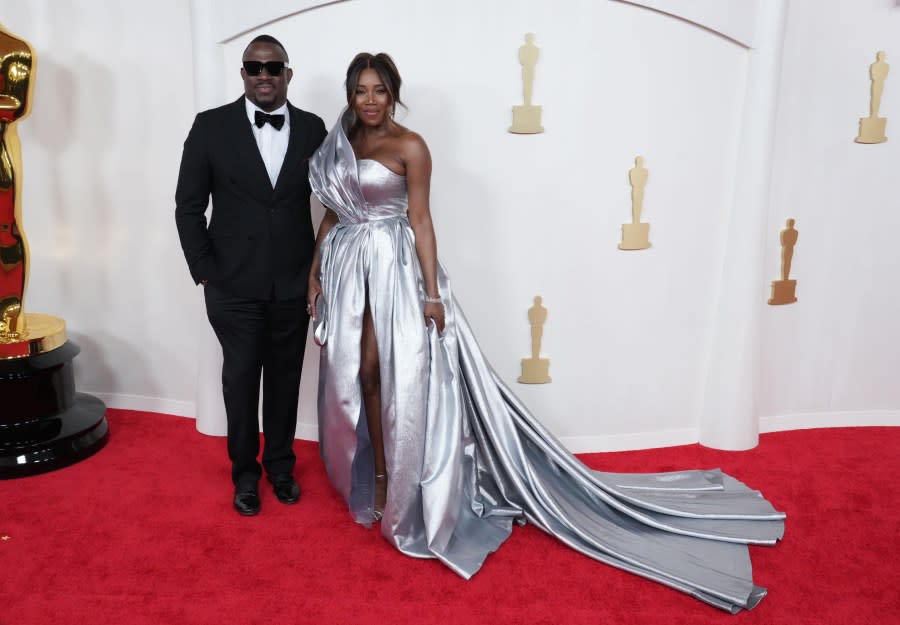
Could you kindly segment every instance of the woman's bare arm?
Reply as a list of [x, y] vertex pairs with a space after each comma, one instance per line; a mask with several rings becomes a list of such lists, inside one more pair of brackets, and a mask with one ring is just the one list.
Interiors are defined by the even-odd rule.
[[[402, 138], [402, 150], [406, 171], [408, 198], [408, 217], [415, 236], [416, 251], [422, 270], [426, 297], [436, 299], [440, 297], [437, 280], [437, 261], [436, 240], [430, 210], [429, 196], [432, 164], [430, 154], [424, 140], [417, 134], [411, 132]], [[442, 303], [426, 301], [424, 305], [424, 315], [426, 322], [430, 319], [434, 321], [439, 331], [444, 332], [444, 308]]]

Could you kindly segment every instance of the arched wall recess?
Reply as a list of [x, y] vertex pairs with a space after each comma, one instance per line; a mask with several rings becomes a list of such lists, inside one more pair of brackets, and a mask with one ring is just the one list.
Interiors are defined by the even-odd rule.
[[618, 1], [646, 7], [696, 24], [728, 38], [748, 48], [756, 47], [759, 26], [761, 0], [616, 0]]
[[[709, 343], [712, 347], [703, 385], [703, 402], [697, 435], [701, 442], [712, 447], [739, 449], [753, 447], [758, 440], [759, 422], [756, 396], [759, 376], [761, 319], [760, 294], [767, 286], [764, 274], [765, 226], [782, 43], [787, 4], [786, 0], [609, 0], [634, 6], [635, 10], [651, 10], [693, 23], [717, 36], [722, 36], [747, 49], [746, 78], [736, 162], [735, 186], [730, 206], [722, 207], [728, 216], [726, 241], [722, 257], [715, 260], [721, 270]], [[257, 7], [230, 0], [191, 0], [195, 74], [195, 102], [197, 111], [219, 105], [229, 99], [221, 45], [247, 32], [283, 18], [348, 2], [303, 2], [273, 1]], [[201, 356], [196, 412], [200, 431], [219, 434], [224, 432], [219, 382], [218, 343], [204, 321], [200, 348]], [[300, 436], [314, 437], [314, 428], [306, 433], [301, 425]]]

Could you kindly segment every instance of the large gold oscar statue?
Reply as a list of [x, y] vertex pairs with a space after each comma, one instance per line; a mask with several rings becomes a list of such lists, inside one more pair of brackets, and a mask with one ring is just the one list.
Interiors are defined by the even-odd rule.
[[28, 274], [29, 249], [22, 222], [20, 173], [22, 169], [19, 142], [15, 123], [29, 114], [33, 81], [34, 57], [28, 44], [6, 32], [0, 26], [0, 358], [16, 358], [46, 352], [62, 345], [66, 340], [64, 320], [49, 315], [25, 314], [24, 300]]
[[75, 392], [72, 360], [81, 350], [66, 338], [65, 321], [53, 315], [25, 312], [25, 296], [28, 279], [29, 249], [22, 220], [22, 160], [16, 124], [29, 114], [36, 62], [31, 46], [23, 40], [9, 33], [0, 24], [0, 478], [14, 477], [54, 469], [84, 458], [100, 448], [105, 443], [108, 431], [104, 404], [94, 397]]
[[[7, 345], [20, 339], [25, 333], [25, 320], [23, 314], [23, 301], [26, 282], [27, 244], [21, 225], [20, 194], [15, 172], [21, 171], [18, 141], [15, 122], [28, 114], [30, 101], [32, 62], [32, 55], [27, 44], [5, 33], [0, 33], [0, 345]], [[4, 348], [0, 356], [12, 356]]]

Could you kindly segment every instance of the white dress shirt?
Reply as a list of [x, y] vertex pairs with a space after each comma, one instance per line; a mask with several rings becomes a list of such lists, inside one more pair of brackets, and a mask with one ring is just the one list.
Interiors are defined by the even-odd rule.
[[281, 129], [277, 130], [269, 123], [264, 124], [262, 128], [258, 128], [255, 123], [255, 114], [257, 110], [267, 113], [258, 107], [245, 97], [246, 110], [259, 151], [264, 163], [273, 188], [274, 188], [287, 150], [290, 130], [290, 118], [286, 103], [268, 114], [281, 114], [285, 116], [285, 123]]

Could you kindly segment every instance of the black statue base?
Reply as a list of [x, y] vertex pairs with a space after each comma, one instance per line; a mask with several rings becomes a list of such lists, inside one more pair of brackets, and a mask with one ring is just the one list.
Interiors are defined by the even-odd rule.
[[68, 341], [61, 346], [48, 352], [27, 357], [0, 360], [0, 479], [19, 477], [54, 470], [77, 462], [91, 455], [103, 447], [108, 437], [108, 424], [105, 417], [106, 407], [102, 401], [92, 396], [75, 391], [72, 360], [81, 351], [74, 343]]

